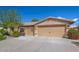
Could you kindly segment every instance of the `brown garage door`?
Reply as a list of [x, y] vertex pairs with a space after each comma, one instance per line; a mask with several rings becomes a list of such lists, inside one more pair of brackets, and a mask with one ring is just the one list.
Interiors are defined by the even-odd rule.
[[58, 37], [62, 37], [64, 35], [65, 27], [63, 26], [64, 27], [60, 26], [62, 27], [39, 27], [38, 30], [38, 36], [47, 36]]

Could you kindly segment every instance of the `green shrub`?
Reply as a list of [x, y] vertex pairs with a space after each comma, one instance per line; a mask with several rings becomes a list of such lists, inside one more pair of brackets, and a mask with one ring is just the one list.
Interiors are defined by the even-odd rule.
[[67, 32], [70, 33], [71, 33], [75, 35], [79, 35], [79, 31], [74, 29], [71, 29]]
[[15, 30], [12, 34], [12, 36], [17, 37], [21, 36], [20, 35], [20, 32], [16, 31]]
[[0, 29], [0, 41], [3, 40], [5, 40], [7, 37], [5, 33], [6, 33], [6, 30], [2, 29]]
[[4, 35], [5, 35], [5, 34], [7, 31], [3, 29], [0, 29], [0, 33]]
[[74, 29], [69, 29], [68, 32], [68, 38], [71, 39], [78, 39], [79, 35], [79, 31]]
[[6, 35], [4, 35], [0, 33], [0, 41], [3, 40], [7, 39], [6, 38]]

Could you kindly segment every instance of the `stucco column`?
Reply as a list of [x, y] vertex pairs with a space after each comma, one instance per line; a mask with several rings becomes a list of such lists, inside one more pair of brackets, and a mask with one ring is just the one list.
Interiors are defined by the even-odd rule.
[[65, 27], [65, 31], [64, 35], [67, 36], [67, 30], [68, 24], [66, 24]]
[[34, 36], [37, 37], [38, 35], [38, 26], [34, 26]]

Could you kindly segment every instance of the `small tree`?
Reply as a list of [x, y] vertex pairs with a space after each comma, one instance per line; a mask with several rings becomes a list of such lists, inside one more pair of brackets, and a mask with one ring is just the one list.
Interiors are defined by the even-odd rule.
[[34, 18], [33, 17], [32, 22], [40, 21], [38, 19]]

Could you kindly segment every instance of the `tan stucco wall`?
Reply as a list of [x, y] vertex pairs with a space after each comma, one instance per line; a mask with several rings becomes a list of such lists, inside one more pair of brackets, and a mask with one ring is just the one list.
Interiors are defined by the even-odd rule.
[[25, 35], [33, 36], [33, 30], [34, 32], [33, 28], [34, 27], [25, 27]]
[[[47, 20], [41, 23], [35, 25], [34, 27], [32, 26], [25, 27], [25, 34], [31, 36], [55, 36], [62, 37], [65, 33], [66, 25], [68, 25], [68, 23], [57, 20], [54, 20], [50, 19], [48, 20]], [[42, 27], [41, 28], [42, 25], [47, 25]], [[50, 26], [51, 24], [53, 26]], [[47, 26], [48, 24], [49, 26]], [[56, 27], [56, 25], [57, 25], [57, 26]], [[64, 26], [61, 26], [62, 25]]]

